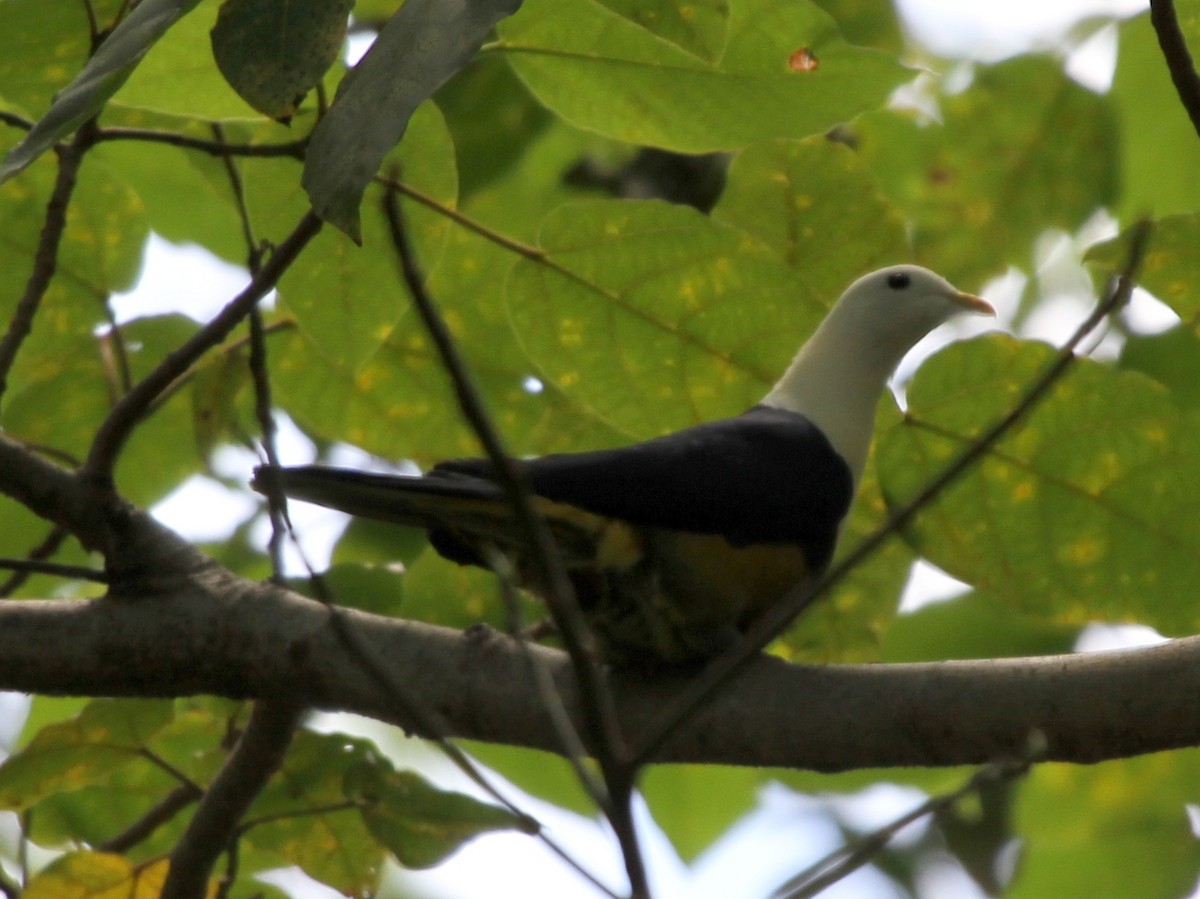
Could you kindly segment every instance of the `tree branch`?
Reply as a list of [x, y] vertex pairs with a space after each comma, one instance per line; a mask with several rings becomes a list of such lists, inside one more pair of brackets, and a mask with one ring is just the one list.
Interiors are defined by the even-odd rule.
[[138, 422], [161, 394], [206, 352], [223, 341], [271, 289], [321, 227], [321, 220], [310, 212], [304, 216], [294, 230], [276, 249], [257, 276], [204, 327], [179, 347], [166, 356], [156, 368], [123, 397], [98, 429], [84, 467], [88, 477], [104, 490], [111, 489], [112, 470], [121, 448]]
[[74, 190], [80, 168], [93, 131], [89, 124], [81, 128], [72, 142], [61, 147], [58, 152], [58, 169], [55, 184], [47, 204], [45, 214], [34, 257], [33, 267], [9, 324], [7, 331], [0, 341], [0, 398], [5, 393], [9, 374], [21, 346], [31, 332], [35, 315], [57, 269], [58, 249], [65, 231], [68, 205]]
[[304, 708], [290, 699], [272, 698], [258, 701], [237, 745], [205, 794], [190, 824], [170, 856], [170, 867], [160, 899], [199, 899], [204, 895], [214, 864], [238, 834], [240, 820], [273, 774], [279, 769]]
[[[829, 771], [868, 767], [976, 764], [1021, 752], [1033, 730], [1045, 735], [1046, 759], [1084, 763], [1200, 744], [1200, 724], [1192, 699], [1200, 690], [1200, 638], [1186, 638], [1153, 648], [1040, 658], [860, 666], [799, 666], [763, 656], [747, 666], [727, 688], [664, 742], [652, 760], [802, 768]], [[328, 607], [277, 587], [242, 580], [211, 562], [170, 584], [156, 583], [144, 593], [125, 593], [98, 600], [8, 601], [0, 605], [0, 688], [53, 695], [168, 696], [211, 694], [240, 698], [286, 695], [319, 709], [350, 711], [413, 729], [391, 696], [333, 631]], [[537, 691], [526, 657], [515, 640], [478, 629], [463, 632], [341, 609], [376, 659], [382, 660], [396, 680], [413, 686], [454, 736], [560, 752], [559, 736], [539, 706], [528, 699]], [[678, 679], [644, 682], [618, 679], [615, 684], [621, 726], [633, 740], [652, 729], [666, 703], [682, 686]], [[569, 662], [562, 652], [533, 646], [577, 728], [583, 732], [577, 685]], [[143, 515], [132, 518], [133, 538], [161, 557], [190, 549]]]
[[1178, 20], [1173, 0], [1150, 0], [1150, 18], [1179, 99], [1197, 131], [1200, 136], [1200, 77], [1197, 73]]

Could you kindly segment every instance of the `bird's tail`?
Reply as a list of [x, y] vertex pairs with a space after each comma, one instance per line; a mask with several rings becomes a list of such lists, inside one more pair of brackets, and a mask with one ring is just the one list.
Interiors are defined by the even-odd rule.
[[[256, 467], [252, 487], [263, 495], [276, 491], [294, 499], [310, 502], [354, 515], [429, 530], [439, 551], [458, 562], [480, 564], [476, 546], [485, 541], [502, 550], [519, 547], [523, 544], [510, 502], [496, 483], [483, 477], [454, 473], [413, 476], [380, 474], [316, 465], [282, 468]], [[597, 516], [534, 496], [534, 506], [548, 524], [568, 564], [595, 557], [599, 537], [607, 522]]]

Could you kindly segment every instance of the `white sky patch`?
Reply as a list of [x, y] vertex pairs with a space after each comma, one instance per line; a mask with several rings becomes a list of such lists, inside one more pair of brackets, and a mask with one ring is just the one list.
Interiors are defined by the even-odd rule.
[[896, 0], [897, 10], [909, 31], [917, 41], [938, 55], [992, 62], [1035, 48], [1054, 48], [1061, 44], [1080, 20], [1089, 15], [1130, 16], [1146, 8], [1146, 0], [1008, 0], [1002, 3], [967, 3], [960, 0]]
[[950, 600], [961, 596], [971, 589], [969, 585], [951, 576], [932, 564], [919, 558], [914, 564], [910, 572], [909, 578], [902, 593], [898, 609], [901, 614], [910, 613], [925, 606]]
[[111, 302], [118, 324], [135, 318], [172, 313], [182, 313], [202, 322], [210, 319], [248, 284], [249, 276], [244, 268], [229, 263], [201, 247], [191, 244], [175, 244], [152, 232], [145, 251], [143, 269], [136, 285], [130, 292], [113, 295]]
[[1078, 652], [1095, 652], [1153, 646], [1168, 642], [1168, 639], [1149, 626], [1134, 624], [1110, 624], [1094, 623], [1085, 626], [1077, 638], [1074, 650]]
[[245, 492], [232, 490], [212, 478], [197, 475], [189, 478], [150, 510], [156, 520], [193, 542], [212, 542], [227, 539], [237, 526], [249, 518], [257, 508], [253, 499]]

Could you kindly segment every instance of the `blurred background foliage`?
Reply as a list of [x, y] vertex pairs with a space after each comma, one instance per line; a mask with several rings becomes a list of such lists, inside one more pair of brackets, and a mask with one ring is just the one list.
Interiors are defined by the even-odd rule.
[[[852, 547], [1014, 402], [1125, 259], [1123, 232], [1140, 215], [1156, 219], [1136, 305], [1109, 321], [1105, 338], [988, 458], [780, 640], [777, 651], [796, 660], [894, 662], [1067, 652], [1098, 625], [1142, 625], [1169, 637], [1196, 632], [1200, 617], [1200, 348], [1196, 327], [1200, 305], [1200, 142], [1174, 91], [1147, 15], [1085, 21], [1053, 47], [987, 64], [941, 60], [912, 40], [889, 4], [844, 0], [526, 0], [515, 15], [470, 23], [483, 47], [408, 120], [340, 101], [347, 37], [357, 53], [397, 11], [393, 0], [295, 3], [305, 27], [285, 27], [266, 0], [142, 3], [167, 13], [157, 33], [121, 40], [109, 69], [90, 62], [89, 10], [101, 30], [128, 13], [125, 2], [0, 0], [0, 34], [17, 35], [0, 58], [0, 151], [10, 152], [0, 198], [0, 311], [14, 310], [32, 268], [57, 164], [51, 147], [96, 112], [100, 131], [80, 169], [53, 280], [9, 379], [0, 426], [65, 460], [80, 459], [114, 399], [199, 327], [192, 311], [125, 313], [118, 295], [136, 284], [151, 233], [241, 266], [249, 255], [226, 163], [199, 144], [231, 144], [255, 241], [281, 241], [331, 178], [333, 221], [289, 270], [266, 313], [274, 400], [288, 429], [290, 456], [417, 465], [478, 450], [427, 339], [411, 312], [383, 228], [377, 183], [343, 184], [339, 157], [261, 152], [305, 138], [332, 108], [377, 143], [404, 130], [383, 171], [398, 171], [422, 266], [511, 450], [530, 455], [618, 444], [742, 410], [763, 394], [845, 284], [871, 267], [916, 260], [997, 301], [1005, 328], [942, 348], [882, 405], [875, 454], [842, 546]], [[1002, 797], [938, 819], [878, 857], [869, 895], [1186, 896], [1196, 883], [1200, 850], [1188, 818], [1200, 796], [1196, 752], [1184, 751], [1081, 768], [1045, 764]], [[11, 874], [22, 838], [62, 851], [27, 895], [99, 882], [154, 896], [153, 858], [178, 835], [178, 818], [120, 858], [97, 850], [174, 788], [207, 784], [245, 713], [226, 701], [130, 702], [35, 699], [0, 776], [0, 805], [24, 816], [7, 839]], [[272, 894], [252, 874], [288, 864], [349, 895], [375, 895], [387, 853], [413, 868], [435, 863], [473, 835], [519, 822], [392, 766], [365, 738], [306, 733], [245, 837], [234, 895]], [[243, 340], [234, 339], [206, 358], [141, 425], [120, 459], [117, 485], [135, 503], [153, 507], [199, 476], [243, 492], [257, 434]], [[643, 790], [651, 814], [684, 862], [710, 851], [771, 789], [805, 792], [845, 836], [861, 831], [837, 798], [885, 780], [937, 793], [961, 782], [963, 771], [885, 771], [837, 775], [672, 766], [648, 771]], [[318, 549], [342, 604], [459, 627], [505, 622], [491, 579], [437, 561], [418, 534], [356, 523]], [[592, 815], [561, 761], [537, 753], [477, 745], [477, 756], [536, 797]], [[265, 576], [260, 513], [247, 502], [188, 513], [221, 520], [208, 549], [240, 574]], [[47, 539], [46, 527], [16, 503], [0, 501], [0, 556], [26, 556]], [[960, 580], [955, 599], [897, 613], [918, 558]], [[1111, 86], [1069, 75], [1073, 50], [1102, 33], [1118, 48]], [[346, 805], [365, 784], [424, 816], [412, 822]], [[97, 588], [31, 577], [14, 596], [89, 595]], [[1200, 49], [1199, 2], [1178, 3], [1186, 38]], [[795, 855], [744, 861], [767, 872], [802, 868]], [[67, 540], [53, 558], [83, 564], [87, 555]], [[380, 895], [408, 895], [409, 881], [391, 878]]]

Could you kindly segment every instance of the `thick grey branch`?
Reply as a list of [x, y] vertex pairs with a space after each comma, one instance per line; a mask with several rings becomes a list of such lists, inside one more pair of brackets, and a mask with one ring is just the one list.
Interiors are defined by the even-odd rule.
[[[748, 666], [732, 685], [661, 747], [656, 760], [798, 767], [825, 770], [886, 766], [978, 763], [1021, 751], [1032, 729], [1045, 734], [1049, 759], [1089, 762], [1200, 743], [1200, 724], [1192, 699], [1200, 690], [1200, 638], [1187, 638], [1155, 648], [1075, 656], [905, 665], [799, 666], [764, 658]], [[236, 697], [284, 697], [320, 708], [348, 710], [408, 726], [388, 696], [333, 631], [327, 607], [278, 588], [239, 580], [212, 563], [144, 595], [123, 594], [92, 601], [10, 601], [0, 604], [0, 684], [2, 688], [49, 694], [164, 696], [210, 693]], [[484, 631], [462, 632], [352, 612], [346, 618], [362, 631], [361, 645], [441, 716], [454, 735], [558, 751], [558, 737], [538, 702], [526, 658], [512, 640]], [[645, 731], [683, 682], [665, 679], [651, 683], [615, 682], [622, 725], [633, 738]], [[578, 694], [566, 655], [554, 650], [536, 649], [550, 672], [579, 726]]]

